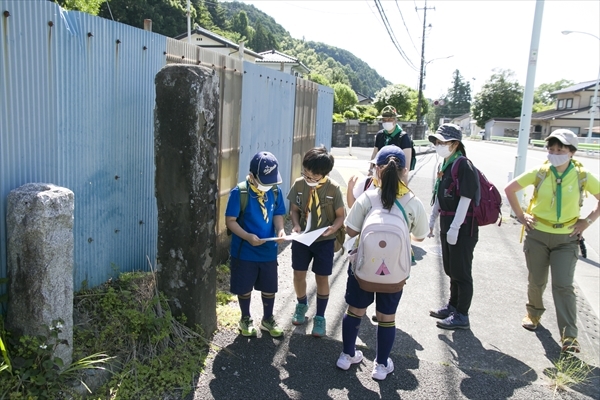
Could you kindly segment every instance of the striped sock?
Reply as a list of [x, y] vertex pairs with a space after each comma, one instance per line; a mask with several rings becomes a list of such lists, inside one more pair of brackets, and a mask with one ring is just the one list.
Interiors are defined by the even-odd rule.
[[317, 306], [316, 315], [319, 316], [324, 317], [324, 314], [328, 303], [329, 295], [321, 295], [317, 293]]
[[297, 298], [298, 303], [301, 304], [307, 305], [307, 296], [305, 295], [301, 298]]
[[395, 338], [396, 331], [395, 326], [395, 322], [393, 321], [391, 322], [379, 322], [377, 332], [377, 355], [376, 362], [383, 365], [387, 366], [387, 360], [391, 352]]
[[347, 310], [343, 317], [342, 326], [343, 348], [344, 353], [354, 357], [355, 353], [355, 345], [361, 321], [361, 318], [354, 314]]
[[242, 318], [248, 316], [249, 318], [250, 314], [250, 303], [251, 295], [249, 294], [247, 295], [238, 295], [238, 301], [240, 308], [242, 316]]
[[271, 294], [267, 295], [263, 293], [262, 292], [262, 297], [261, 295], [263, 306], [263, 319], [265, 320], [269, 320], [273, 316], [273, 312], [274, 304], [275, 294]]

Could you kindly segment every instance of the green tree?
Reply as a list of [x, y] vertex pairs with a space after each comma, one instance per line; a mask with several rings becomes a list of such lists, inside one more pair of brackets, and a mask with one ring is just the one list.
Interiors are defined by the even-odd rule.
[[311, 81], [319, 84], [325, 86], [330, 86], [331, 88], [331, 84], [328, 79], [324, 76], [320, 74], [315, 73], [311, 73], [308, 78]]
[[574, 81], [562, 79], [561, 80], [551, 83], [540, 84], [534, 91], [534, 97], [533, 112], [538, 112], [543, 111], [554, 108], [554, 97], [550, 94], [553, 92], [573, 85]]
[[348, 85], [341, 83], [333, 83], [334, 95], [334, 113], [342, 113], [345, 111], [350, 109], [358, 103], [358, 98], [356, 94]]
[[255, 27], [255, 32], [253, 36], [250, 41], [249, 45], [254, 51], [258, 52], [262, 52], [268, 50], [270, 50], [269, 45], [269, 41], [268, 32], [259, 21]]
[[74, 10], [84, 12], [93, 15], [98, 15], [101, 4], [106, 0], [56, 0], [56, 3], [66, 10]]
[[447, 103], [448, 117], [456, 117], [470, 112], [471, 106], [471, 90], [470, 83], [465, 81], [458, 69], [453, 72], [453, 84], [451, 88], [450, 87], [444, 101]]
[[221, 6], [218, 0], [211, 0], [206, 3], [206, 7], [211, 16], [212, 22], [218, 27], [222, 29], [227, 29], [227, 21], [225, 11]]
[[475, 97], [472, 108], [473, 118], [477, 121], [477, 125], [483, 127], [487, 121], [495, 117], [512, 118], [519, 116], [522, 105], [523, 89], [515, 79], [513, 70], [495, 70], [490, 78], [483, 86], [481, 91]]
[[[400, 114], [404, 120], [409, 120], [416, 116], [416, 109], [418, 92], [403, 84], [397, 84], [395, 85], [389, 85], [377, 92], [375, 96], [374, 106], [380, 111], [387, 105], [391, 105], [396, 108], [398, 114]], [[422, 107], [424, 115], [427, 112]]]

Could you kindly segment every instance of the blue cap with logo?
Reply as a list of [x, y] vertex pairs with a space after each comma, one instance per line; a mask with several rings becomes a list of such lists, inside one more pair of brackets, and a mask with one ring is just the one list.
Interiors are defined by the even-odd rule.
[[406, 166], [406, 162], [405, 155], [403, 150], [397, 146], [393, 145], [386, 145], [381, 148], [374, 159], [370, 161], [370, 162], [379, 166], [387, 164], [389, 160], [389, 158], [393, 157], [398, 159], [401, 168], [404, 168]]
[[263, 151], [255, 154], [250, 163], [250, 171], [262, 185], [271, 185], [280, 184], [282, 181], [281, 176], [278, 171], [278, 162], [275, 156], [271, 152]]

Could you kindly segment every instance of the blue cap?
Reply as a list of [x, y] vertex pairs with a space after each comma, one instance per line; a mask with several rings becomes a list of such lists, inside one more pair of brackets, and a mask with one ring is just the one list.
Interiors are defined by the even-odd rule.
[[375, 158], [372, 160], [370, 162], [379, 166], [384, 165], [388, 163], [390, 156], [398, 159], [401, 168], [404, 168], [406, 166], [405, 155], [403, 150], [397, 146], [393, 145], [386, 145], [380, 149]]
[[263, 151], [254, 155], [254, 156], [250, 164], [250, 172], [256, 177], [260, 184], [265, 185], [271, 185], [280, 184], [282, 181], [281, 177], [278, 171], [278, 162], [275, 156], [271, 152]]
[[435, 134], [429, 135], [428, 139], [431, 143], [435, 144], [436, 139], [442, 142], [455, 141], [462, 141], [462, 135], [461, 128], [457, 125], [448, 123], [440, 126]]

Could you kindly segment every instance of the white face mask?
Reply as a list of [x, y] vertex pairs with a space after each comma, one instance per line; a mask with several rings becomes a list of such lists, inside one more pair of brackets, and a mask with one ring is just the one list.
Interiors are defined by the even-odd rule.
[[448, 146], [440, 145], [436, 145], [435, 148], [436, 151], [439, 156], [443, 158], [447, 158], [448, 157], [453, 153], [448, 144]]
[[318, 186], [319, 183], [317, 182], [310, 182], [305, 179], [306, 184], [310, 187], [314, 187]]
[[389, 132], [393, 131], [395, 127], [395, 124], [392, 122], [384, 122], [382, 125], [385, 130]]
[[272, 188], [272, 186], [268, 186], [262, 185], [257, 183], [256, 186], [259, 191], [266, 192], [270, 191]]
[[558, 167], [570, 161], [570, 155], [568, 154], [553, 154], [547, 153], [547, 157], [549, 161], [554, 167]]

